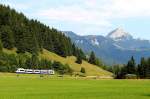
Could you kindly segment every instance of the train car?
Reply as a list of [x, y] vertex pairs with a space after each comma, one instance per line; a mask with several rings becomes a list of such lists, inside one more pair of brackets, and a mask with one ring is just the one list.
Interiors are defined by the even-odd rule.
[[33, 74], [34, 73], [32, 69], [25, 69], [25, 73], [29, 74]]
[[48, 70], [40, 70], [41, 74], [49, 74]]
[[33, 73], [36, 74], [40, 74], [41, 73], [40, 70], [33, 70]]
[[16, 71], [16, 73], [25, 73], [27, 71], [23, 68], [18, 68]]
[[49, 74], [54, 75], [54, 70], [40, 70], [40, 73], [43, 74]]

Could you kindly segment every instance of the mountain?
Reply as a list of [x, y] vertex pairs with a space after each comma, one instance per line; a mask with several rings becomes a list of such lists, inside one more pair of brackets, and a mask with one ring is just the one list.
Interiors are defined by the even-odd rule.
[[126, 32], [121, 28], [118, 28], [109, 33], [108, 34], [107, 36], [95, 35], [91, 35], [83, 36], [77, 35], [74, 33], [70, 31], [64, 31], [62, 32], [66, 34], [65, 35], [70, 37], [73, 42], [79, 47], [83, 49], [85, 52], [89, 53], [90, 51], [94, 51], [97, 56], [102, 59], [105, 63], [110, 65], [115, 64], [123, 64], [127, 62], [131, 56], [134, 56], [136, 61], [139, 62], [141, 57], [149, 57], [150, 55], [150, 41], [148, 40], [135, 39], [133, 36]]
[[116, 29], [109, 33], [106, 37], [110, 38], [116, 41], [123, 40], [128, 40], [132, 39], [132, 36], [128, 33], [123, 30], [123, 28], [120, 28], [120, 27]]
[[116, 47], [121, 47], [122, 49], [131, 50], [147, 50], [148, 49], [149, 51], [150, 47], [150, 41], [149, 40], [145, 40], [137, 39], [133, 38], [133, 36], [123, 30], [123, 28], [118, 28], [114, 30], [107, 35], [106, 38], [112, 39], [115, 43], [114, 43]]

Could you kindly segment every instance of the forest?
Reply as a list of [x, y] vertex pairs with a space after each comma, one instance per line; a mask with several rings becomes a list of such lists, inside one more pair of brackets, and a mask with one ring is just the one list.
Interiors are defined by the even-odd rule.
[[140, 63], [136, 63], [134, 58], [132, 55], [131, 59], [126, 63], [128, 64], [120, 65], [115, 65], [111, 67], [109, 67], [106, 69], [114, 73], [116, 79], [123, 79], [127, 78], [136, 79], [138, 78], [143, 79], [150, 79], [150, 58], [146, 58], [142, 57], [140, 61]]

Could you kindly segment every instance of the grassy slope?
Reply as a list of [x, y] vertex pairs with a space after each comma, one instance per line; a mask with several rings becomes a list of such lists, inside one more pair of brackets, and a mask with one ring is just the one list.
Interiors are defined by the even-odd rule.
[[15, 75], [14, 77], [0, 77], [0, 99], [150, 99], [150, 88], [149, 83], [150, 85], [150, 80], [79, 80], [56, 78], [55, 79], [47, 78], [42, 78], [36, 77], [38, 78], [32, 78], [32, 76], [28, 77], [18, 77], [18, 79]]
[[[86, 75], [89, 76], [104, 76], [104, 78], [109, 77], [112, 75], [111, 73], [100, 68], [94, 65], [87, 63], [89, 62], [84, 61], [82, 62], [84, 63], [80, 64], [75, 63], [76, 58], [73, 56], [72, 56], [65, 58], [58, 55], [54, 53], [48, 51], [44, 49], [42, 54], [38, 55], [41, 57], [39, 58], [44, 58], [50, 60], [58, 61], [64, 64], [69, 64], [69, 67], [70, 65], [72, 69], [76, 72], [80, 72], [81, 67], [84, 67], [86, 71]], [[10, 50], [4, 49], [3, 51], [8, 54], [16, 54], [17, 56], [16, 49]], [[25, 54], [29, 55], [31, 54], [27, 53]]]
[[59, 61], [60, 62], [64, 64], [69, 64], [71, 67], [75, 72], [79, 72], [82, 66], [83, 67], [84, 67], [86, 71], [86, 75], [89, 76], [108, 76], [113, 75], [111, 73], [104, 70], [94, 65], [90, 64], [85, 61], [84, 60], [82, 64], [79, 64], [75, 63], [76, 58], [74, 56], [66, 57], [68, 58], [61, 57], [56, 54], [53, 53], [46, 50], [43, 50], [43, 54], [40, 54], [40, 57], [45, 58], [51, 60]]

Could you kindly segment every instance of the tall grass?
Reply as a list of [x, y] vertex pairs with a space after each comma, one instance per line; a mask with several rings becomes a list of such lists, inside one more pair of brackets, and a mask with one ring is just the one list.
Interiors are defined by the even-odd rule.
[[29, 75], [28, 76], [28, 77], [23, 76], [17, 77], [16, 76], [8, 77], [6, 76], [0, 77], [0, 99], [150, 99], [150, 80], [85, 80], [81, 80], [61, 78], [53, 78], [49, 77], [41, 78], [37, 76]]

